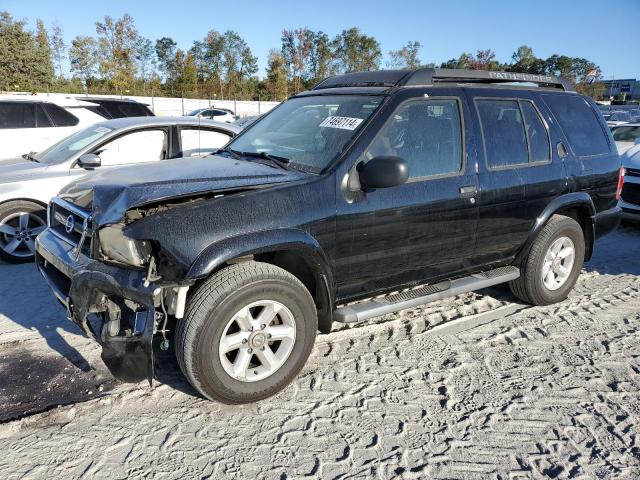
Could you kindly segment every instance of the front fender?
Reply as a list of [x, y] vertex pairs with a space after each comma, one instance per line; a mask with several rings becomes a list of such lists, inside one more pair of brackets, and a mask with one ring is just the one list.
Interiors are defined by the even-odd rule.
[[593, 243], [595, 236], [595, 217], [596, 211], [593, 201], [588, 193], [584, 192], [574, 192], [562, 195], [553, 199], [537, 217], [534, 225], [528, 235], [526, 242], [516, 257], [515, 263], [520, 264], [526, 257], [533, 242], [539, 233], [553, 215], [559, 211], [564, 209], [577, 207], [582, 209], [586, 212], [585, 237], [585, 260], [589, 260], [591, 256], [593, 248]]
[[328, 286], [333, 286], [333, 277], [329, 260], [317, 240], [306, 231], [299, 229], [279, 229], [270, 231], [263, 231], [227, 238], [208, 247], [198, 256], [189, 269], [186, 276], [185, 280], [197, 280], [208, 276], [220, 266], [230, 260], [244, 256], [271, 252], [293, 250], [303, 253], [308, 256], [309, 262], [324, 278]]

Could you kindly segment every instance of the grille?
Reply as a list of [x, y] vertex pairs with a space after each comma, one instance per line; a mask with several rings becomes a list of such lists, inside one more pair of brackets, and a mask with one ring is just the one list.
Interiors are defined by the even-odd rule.
[[86, 238], [82, 246], [83, 253], [89, 254], [92, 234], [90, 217], [90, 213], [70, 203], [58, 198], [54, 198], [50, 206], [49, 217], [49, 227], [58, 236], [76, 246], [80, 243], [84, 229], [87, 228]]
[[637, 177], [640, 177], [640, 169], [636, 169], [626, 168], [625, 171], [625, 175]]
[[640, 184], [629, 183], [625, 183], [623, 187], [621, 196], [623, 201], [633, 204], [640, 205]]

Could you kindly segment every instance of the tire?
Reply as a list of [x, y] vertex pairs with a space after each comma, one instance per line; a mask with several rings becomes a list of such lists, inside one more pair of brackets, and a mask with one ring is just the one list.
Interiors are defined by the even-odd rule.
[[[524, 302], [539, 306], [553, 304], [566, 299], [576, 282], [581, 270], [584, 261], [585, 251], [584, 235], [581, 226], [572, 218], [560, 215], [553, 215], [535, 239], [526, 258], [521, 267], [521, 277], [508, 283], [513, 294]], [[561, 250], [565, 251], [563, 245], [568, 246], [573, 243], [574, 255], [571, 267], [563, 268], [559, 265], [557, 272], [570, 270], [563, 283], [552, 280], [548, 283], [556, 283], [560, 285], [554, 289], [549, 287], [543, 278], [543, 272], [549, 263], [547, 255], [552, 246], [560, 245]], [[555, 269], [555, 259], [551, 264], [551, 270]], [[561, 239], [569, 239], [569, 243]], [[560, 259], [561, 264], [564, 259]]]
[[46, 209], [37, 203], [21, 200], [7, 202], [0, 205], [0, 258], [11, 263], [25, 263], [34, 261], [35, 245], [35, 238], [46, 226]]
[[[177, 322], [175, 337], [175, 347], [177, 360], [183, 373], [190, 383], [206, 398], [228, 404], [238, 404], [254, 402], [271, 396], [283, 389], [295, 378], [304, 365], [313, 347], [317, 330], [317, 312], [313, 298], [303, 284], [292, 274], [271, 264], [249, 261], [225, 267], [201, 284], [188, 299], [185, 317]], [[248, 331], [233, 319], [246, 318], [239, 313], [247, 311], [245, 307], [262, 303], [278, 304], [280, 309], [271, 324], [257, 326], [243, 340], [243, 345], [227, 354], [221, 352], [223, 336], [230, 339], [233, 334], [228, 334], [234, 327], [236, 334], [246, 335]], [[273, 328], [288, 325], [295, 333], [295, 339], [276, 340], [260, 347], [260, 343]], [[261, 365], [239, 370], [246, 373], [245, 379], [231, 377], [241, 353], [248, 355], [254, 349], [250, 365]], [[276, 356], [280, 355], [283, 362], [276, 370], [264, 377], [268, 369], [260, 356], [267, 353], [266, 349]], [[259, 317], [266, 307], [260, 306], [249, 309], [251, 317]]]

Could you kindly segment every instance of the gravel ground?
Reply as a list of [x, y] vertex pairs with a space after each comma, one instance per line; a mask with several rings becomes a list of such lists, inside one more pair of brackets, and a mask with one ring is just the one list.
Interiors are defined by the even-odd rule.
[[534, 308], [516, 303], [505, 289], [497, 288], [454, 298], [320, 336], [311, 358], [299, 378], [280, 395], [250, 406], [231, 407], [203, 400], [184, 382], [170, 354], [160, 354], [157, 385], [117, 385], [104, 370], [99, 361], [99, 348], [78, 336], [29, 266], [0, 266], [6, 273], [0, 280], [0, 402], [5, 419], [19, 418], [0, 424], [0, 473], [3, 478], [318, 478], [458, 478], [462, 479], [595, 478], [639, 478], [640, 450], [637, 433], [640, 417], [640, 228], [625, 227], [601, 241], [569, 300], [555, 306]]

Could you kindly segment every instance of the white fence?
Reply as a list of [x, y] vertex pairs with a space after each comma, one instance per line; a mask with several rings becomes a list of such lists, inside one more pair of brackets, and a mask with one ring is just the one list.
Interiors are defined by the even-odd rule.
[[[234, 111], [240, 117], [259, 115], [268, 111], [280, 103], [279, 102], [267, 101], [243, 101], [204, 99], [189, 99], [162, 97], [138, 96], [126, 96], [122, 97], [115, 95], [88, 95], [92, 97], [115, 98], [123, 98], [135, 100], [142, 103], [148, 104], [155, 114], [161, 116], [178, 116], [186, 114], [193, 110], [210, 106], [229, 109]], [[45, 98], [75, 97], [81, 99], [86, 95], [55, 93], [38, 93], [36, 97]]]

